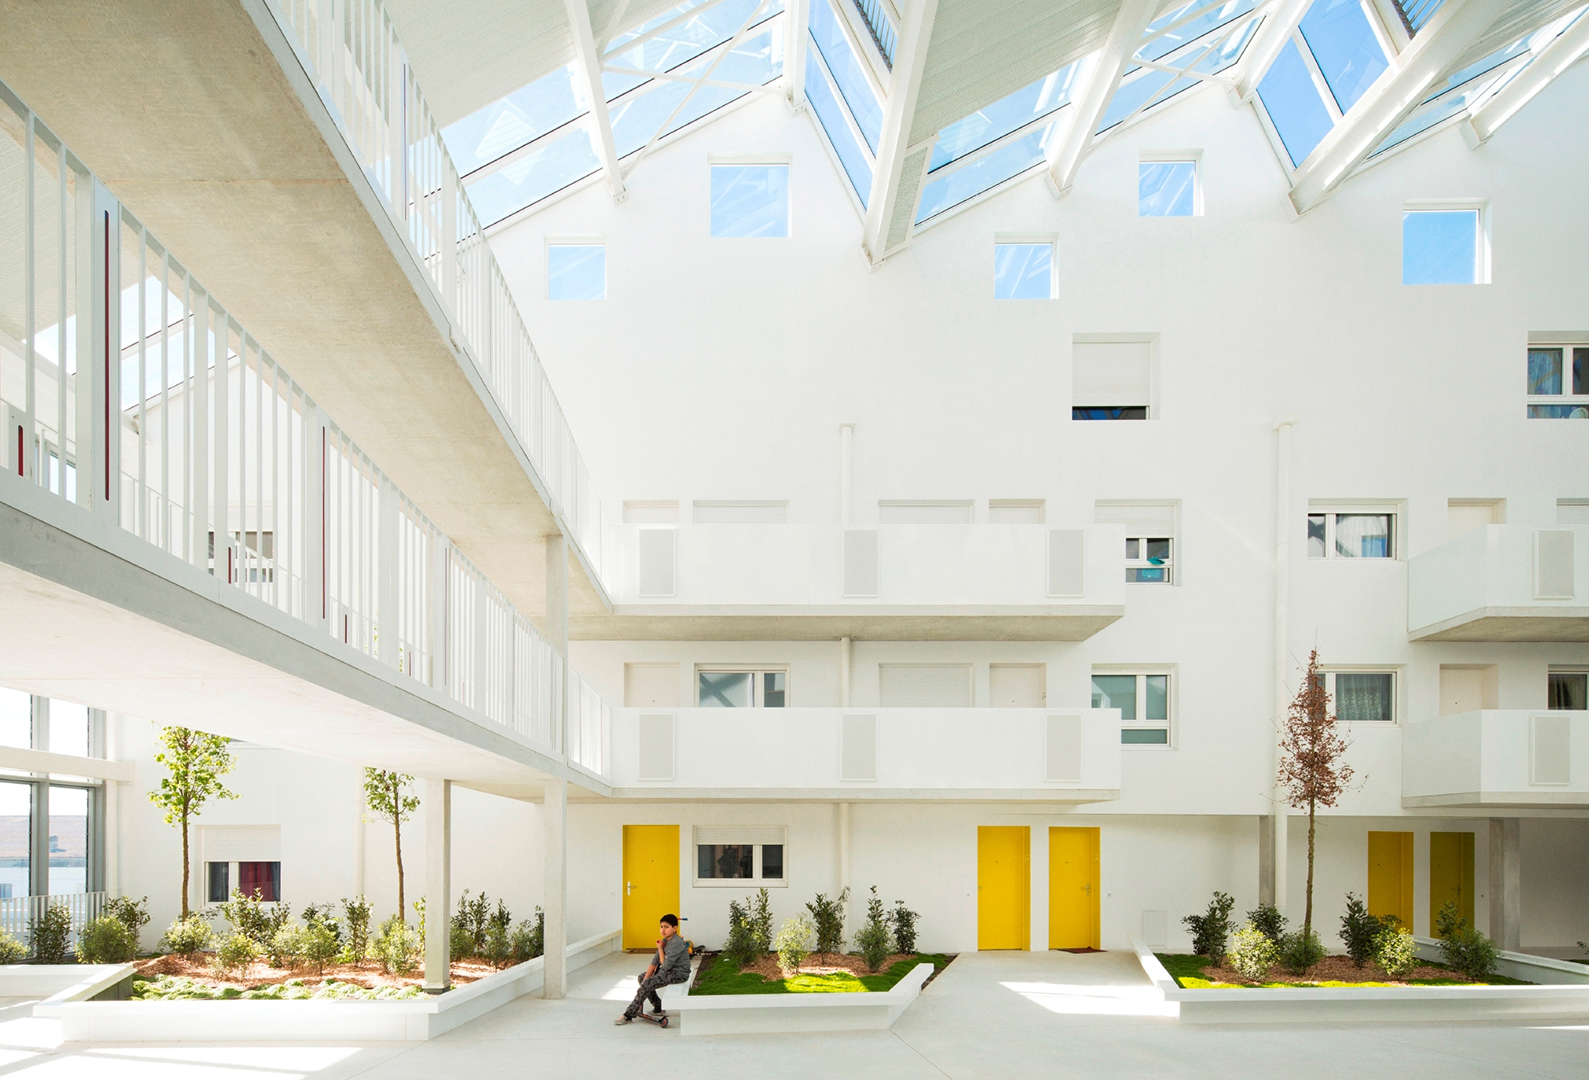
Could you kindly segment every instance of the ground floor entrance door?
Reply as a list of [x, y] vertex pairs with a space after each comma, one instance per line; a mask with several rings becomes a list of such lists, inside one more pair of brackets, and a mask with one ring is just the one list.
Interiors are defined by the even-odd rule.
[[659, 935], [658, 924], [663, 914], [678, 913], [680, 894], [680, 870], [679, 825], [624, 825], [623, 830], [623, 944], [625, 949], [652, 949]]
[[1414, 873], [1412, 832], [1389, 832], [1369, 831], [1368, 836], [1368, 869], [1367, 904], [1369, 912], [1377, 916], [1394, 915], [1408, 931], [1413, 929], [1413, 883]]
[[1100, 831], [1095, 827], [1050, 827], [1049, 835], [1049, 949], [1100, 949], [1100, 893], [1099, 889]]
[[1429, 903], [1429, 931], [1433, 936], [1439, 910], [1448, 902], [1455, 903], [1461, 916], [1470, 927], [1474, 925], [1475, 849], [1474, 834], [1470, 832], [1432, 832], [1430, 836]]
[[1030, 831], [1028, 826], [979, 826], [978, 834], [978, 950], [1021, 950], [1029, 947]]

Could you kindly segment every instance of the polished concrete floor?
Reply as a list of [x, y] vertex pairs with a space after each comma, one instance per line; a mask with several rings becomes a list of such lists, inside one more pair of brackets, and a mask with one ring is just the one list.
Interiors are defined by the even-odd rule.
[[1001, 953], [962, 955], [888, 1032], [683, 1038], [680, 1031], [647, 1024], [611, 1025], [630, 995], [642, 957], [613, 956], [574, 974], [569, 998], [556, 1003], [526, 997], [428, 1044], [356, 1046], [78, 1046], [62, 1044], [52, 1022], [0, 1011], [0, 1080], [108, 1077], [129, 1080], [466, 1080], [771, 1077], [834, 1072], [860, 1080], [935, 1078], [989, 1080], [1202, 1077], [1236, 1080], [1390, 1077], [1447, 1079], [1544, 1077], [1579, 1080], [1589, 1075], [1589, 1026], [1466, 1025], [1180, 1026], [1150, 990], [1131, 954]]

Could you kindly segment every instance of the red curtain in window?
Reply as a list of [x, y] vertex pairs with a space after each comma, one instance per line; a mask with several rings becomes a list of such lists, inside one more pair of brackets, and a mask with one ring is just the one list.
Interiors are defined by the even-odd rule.
[[274, 902], [280, 900], [280, 862], [240, 862], [239, 867], [239, 889], [244, 897], [253, 897], [257, 889], [261, 900]]

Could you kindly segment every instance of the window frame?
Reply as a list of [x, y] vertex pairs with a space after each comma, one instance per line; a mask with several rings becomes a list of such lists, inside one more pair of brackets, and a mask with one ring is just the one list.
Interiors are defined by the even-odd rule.
[[[728, 153], [711, 153], [708, 160], [707, 207], [708, 240], [766, 240], [791, 239], [794, 234], [795, 223], [793, 201], [793, 162], [791, 154], [770, 153], [750, 154]], [[777, 235], [757, 236], [718, 235], [712, 213], [715, 172], [716, 168], [781, 168], [786, 170], [784, 190], [785, 197], [784, 216], [785, 233]]]
[[[1092, 679], [1097, 676], [1132, 676], [1136, 678], [1135, 695], [1140, 706], [1139, 713], [1146, 713], [1146, 679], [1157, 675], [1166, 679], [1165, 705], [1166, 717], [1162, 720], [1149, 720], [1139, 715], [1137, 719], [1121, 721], [1122, 740], [1119, 745], [1122, 751], [1165, 751], [1177, 749], [1177, 718], [1179, 713], [1177, 697], [1179, 692], [1178, 665], [1128, 664], [1093, 664], [1089, 674], [1088, 697], [1089, 707], [1092, 707]], [[1164, 743], [1136, 742], [1124, 742], [1124, 732], [1130, 730], [1165, 731]]]
[[[1444, 285], [1487, 285], [1491, 283], [1490, 204], [1488, 199], [1456, 198], [1452, 199], [1425, 199], [1405, 201], [1402, 208], [1402, 266], [1401, 285], [1415, 287], [1425, 284]], [[1473, 213], [1475, 217], [1475, 262], [1472, 282], [1436, 283], [1407, 283], [1406, 278], [1406, 216], [1410, 213]]]
[[[1555, 709], [1550, 706], [1549, 693], [1550, 677], [1561, 675], [1576, 675], [1581, 677], [1585, 680], [1586, 700], [1589, 698], [1589, 665], [1550, 665], [1547, 672], [1546, 689], [1546, 711], [1556, 711], [1572, 713], [1586, 711], [1581, 709]], [[1589, 699], [1585, 704], [1589, 706]]]
[[[1138, 169], [1138, 219], [1171, 219], [1196, 218], [1204, 216], [1204, 188], [1202, 172], [1202, 150], [1183, 150], [1179, 151], [1144, 151], [1139, 154]], [[1143, 166], [1185, 164], [1193, 167], [1192, 211], [1188, 214], [1143, 214], [1141, 208], [1141, 176]]]
[[[1333, 560], [1357, 563], [1403, 562], [1403, 504], [1313, 502], [1308, 505], [1304, 525], [1304, 547], [1308, 561]], [[1336, 549], [1336, 518], [1342, 516], [1388, 516], [1390, 520], [1390, 536], [1387, 556], [1347, 556], [1339, 554]], [[1313, 518], [1321, 515], [1325, 517], [1324, 555], [1320, 556], [1311, 553], [1309, 528]]]
[[[552, 303], [563, 303], [595, 300], [604, 301], [608, 299], [608, 284], [607, 265], [605, 256], [607, 244], [604, 236], [597, 235], [581, 236], [569, 236], [559, 235], [546, 237], [544, 244], [545, 251], [544, 262], [546, 277], [546, 301]], [[581, 298], [555, 297], [551, 294], [553, 277], [551, 264], [553, 248], [598, 247], [602, 249], [602, 285], [601, 296], [597, 298]]]
[[[753, 847], [753, 876], [748, 878], [704, 878], [700, 876], [700, 849], [704, 846], [722, 846], [717, 844], [703, 844], [700, 838], [700, 826], [692, 830], [690, 867], [692, 888], [788, 888], [790, 848], [787, 826], [746, 826], [747, 838], [737, 843]], [[764, 877], [764, 848], [768, 846], [780, 846], [783, 853], [783, 875], [777, 878]], [[778, 844], [763, 839], [770, 829], [778, 829], [782, 835]], [[733, 831], [733, 827], [710, 826], [714, 830]]]
[[[1579, 394], [1573, 392], [1573, 378], [1574, 350], [1585, 350], [1584, 363], [1589, 371], [1589, 336], [1579, 339], [1552, 341], [1528, 341], [1525, 353], [1525, 412], [1527, 419], [1581, 419], [1589, 416], [1589, 393]], [[1528, 353], [1558, 349], [1562, 355], [1562, 392], [1557, 394], [1540, 394], [1527, 391], [1527, 373]], [[1583, 410], [1586, 417], [1575, 417], [1570, 414], [1564, 417], [1536, 416], [1533, 411], [1539, 407], [1566, 407]]]
[[[998, 302], [1058, 300], [1058, 278], [1057, 235], [1005, 234], [995, 233], [993, 240], [993, 299]], [[1001, 247], [1045, 247], [1049, 249], [1048, 292], [1046, 297], [1001, 297], [998, 293], [999, 282], [998, 275], [999, 251]]]
[[[1400, 726], [1403, 711], [1400, 701], [1403, 683], [1399, 665], [1332, 665], [1319, 669], [1325, 677], [1325, 690], [1330, 696], [1332, 713], [1340, 723], [1351, 724], [1359, 723], [1380, 726]], [[1390, 718], [1384, 721], [1339, 720], [1339, 699], [1337, 695], [1337, 675], [1351, 675], [1362, 674], [1387, 675], [1391, 678], [1390, 703]]]
[[[790, 668], [788, 664], [748, 664], [698, 663], [694, 666], [693, 684], [694, 688], [694, 708], [790, 708], [791, 683]], [[744, 673], [752, 675], [752, 702], [749, 707], [701, 705], [701, 675], [707, 673], [737, 674]], [[784, 704], [780, 706], [768, 706], [764, 704], [766, 674], [782, 674], [784, 678]]]
[[[1127, 584], [1147, 584], [1176, 585], [1175, 563], [1175, 552], [1176, 544], [1174, 536], [1166, 537], [1133, 536], [1128, 534], [1126, 538], [1126, 558]], [[1163, 564], [1156, 566], [1149, 561], [1150, 557], [1146, 553], [1148, 542], [1160, 540], [1170, 545], [1170, 554]], [[1132, 571], [1143, 569], [1163, 569], [1164, 579], [1157, 581], [1131, 577]], [[1136, 557], [1131, 554], [1133, 542], [1138, 545]]]

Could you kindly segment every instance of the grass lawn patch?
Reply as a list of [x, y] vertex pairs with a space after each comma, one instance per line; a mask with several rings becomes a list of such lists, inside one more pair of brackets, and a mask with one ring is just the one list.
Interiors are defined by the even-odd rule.
[[[1282, 975], [1274, 981], [1259, 983], [1241, 982], [1214, 977], [1207, 969], [1216, 966], [1207, 956], [1155, 953], [1156, 957], [1180, 987], [1187, 989], [1302, 988], [1314, 987], [1337, 988], [1361, 987], [1394, 988], [1413, 986], [1533, 985], [1527, 982], [1494, 973], [1480, 984], [1451, 971], [1446, 965], [1424, 961], [1414, 971], [1414, 977], [1397, 980], [1371, 977], [1378, 969], [1366, 968], [1362, 979], [1315, 977]], [[1328, 957], [1314, 971], [1328, 967], [1331, 974], [1339, 974], [1344, 966], [1337, 957]]]
[[733, 961], [721, 954], [708, 959], [690, 990], [691, 995], [884, 992], [891, 989], [920, 963], [931, 963], [938, 974], [950, 961], [952, 956], [941, 954], [922, 954], [911, 958], [900, 960], [876, 974], [858, 974], [848, 971], [835, 971], [820, 973], [800, 973], [783, 978], [773, 979], [752, 971], [741, 971]]

